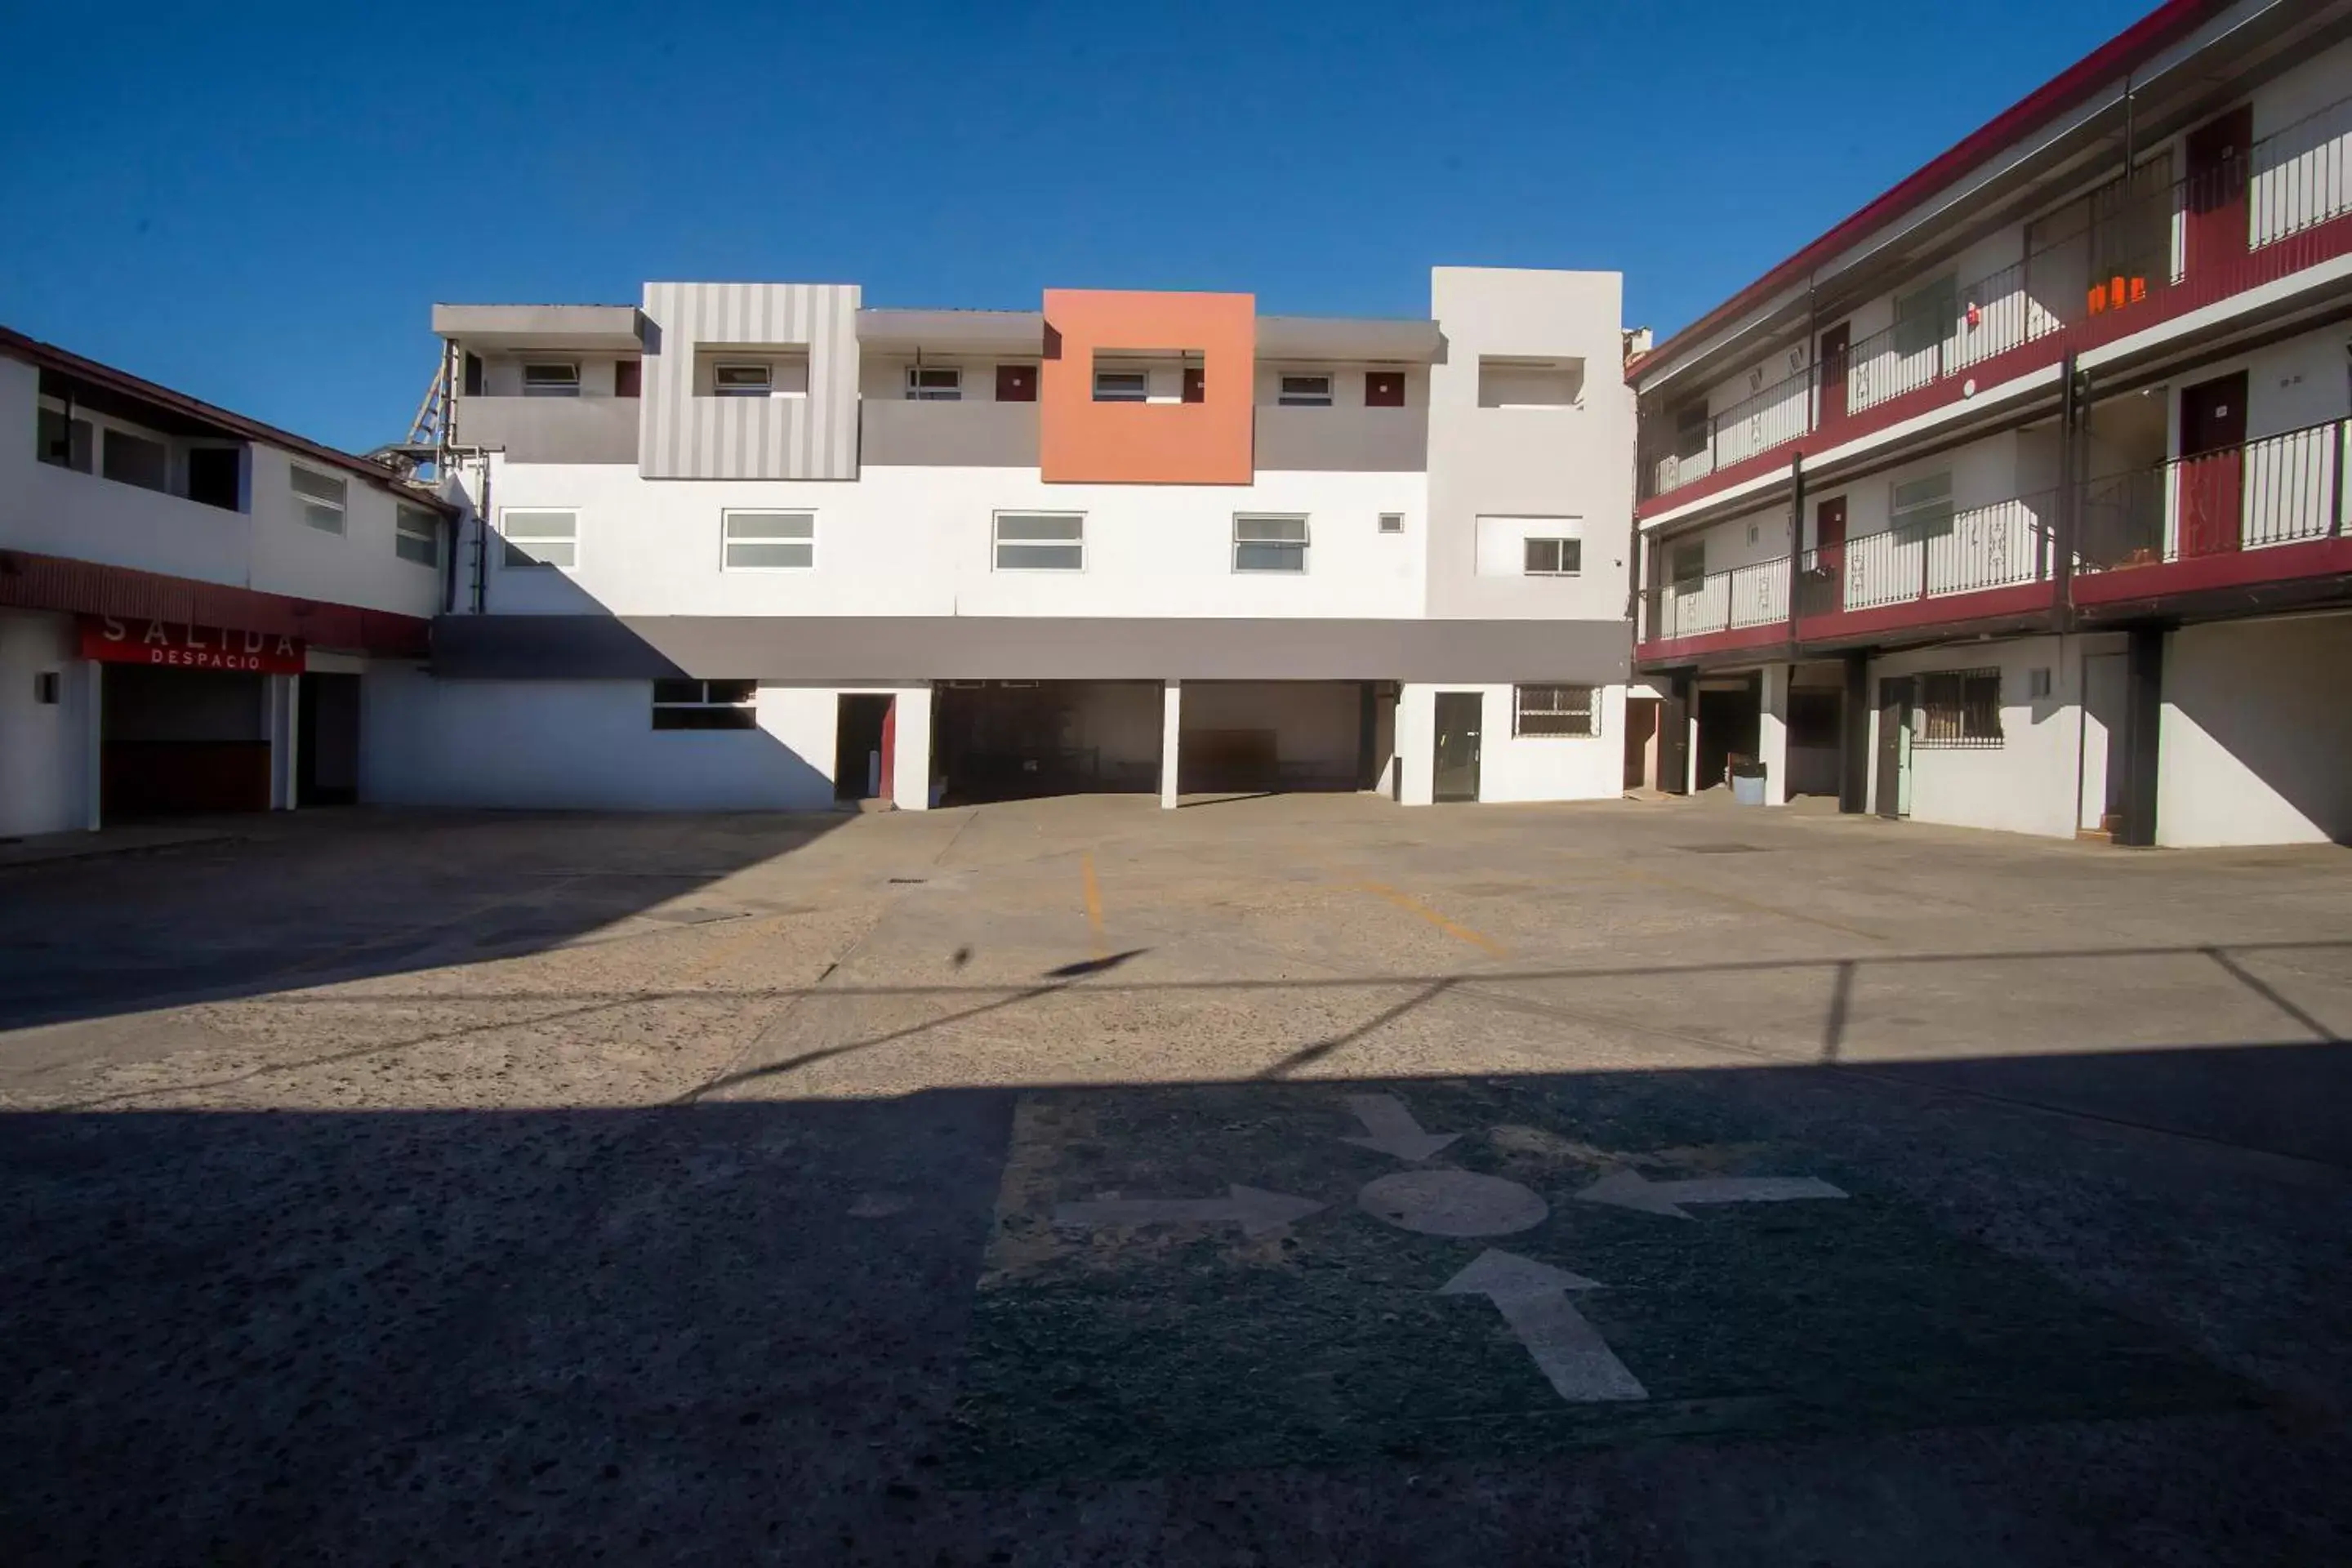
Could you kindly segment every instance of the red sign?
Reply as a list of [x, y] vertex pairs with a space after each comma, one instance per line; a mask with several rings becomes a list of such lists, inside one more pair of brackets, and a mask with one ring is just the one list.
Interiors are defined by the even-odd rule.
[[189, 668], [295, 675], [305, 668], [305, 647], [301, 641], [281, 635], [148, 620], [85, 616], [80, 619], [80, 651], [83, 658], [106, 662], [124, 662]]

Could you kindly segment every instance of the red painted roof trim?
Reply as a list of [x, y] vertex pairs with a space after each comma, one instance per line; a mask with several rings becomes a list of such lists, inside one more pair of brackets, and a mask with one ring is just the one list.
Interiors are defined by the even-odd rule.
[[430, 622], [425, 618], [331, 602], [302, 599], [232, 585], [201, 582], [130, 568], [14, 551], [0, 551], [0, 607], [152, 620], [287, 636], [316, 647], [418, 658], [428, 653]]
[[1656, 363], [1760, 301], [1868, 232], [1947, 184], [2021, 134], [2164, 49], [2213, 15], [2226, 9], [2232, 0], [2168, 0], [2163, 5], [1896, 184], [1730, 299], [1655, 346], [1645, 358], [1627, 369], [1629, 383], [1642, 367]]

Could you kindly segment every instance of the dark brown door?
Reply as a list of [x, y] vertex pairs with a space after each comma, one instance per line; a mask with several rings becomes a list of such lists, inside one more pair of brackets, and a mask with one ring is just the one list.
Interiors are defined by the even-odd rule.
[[1847, 383], [1851, 342], [1850, 324], [1843, 323], [1821, 334], [1819, 355], [1820, 375], [1820, 423], [1825, 426], [1844, 418], [1847, 411]]
[[2243, 105], [2189, 133], [2185, 142], [2188, 170], [2186, 275], [2193, 283], [2217, 266], [2245, 256], [2248, 237], [2247, 174], [2252, 123], [2251, 105]]
[[1000, 402], [1035, 402], [1037, 395], [1037, 370], [1034, 366], [1015, 364], [1001, 364], [996, 367], [996, 399]]
[[1902, 774], [1904, 766], [1906, 732], [1913, 689], [1912, 678], [1885, 678], [1881, 679], [1877, 738], [1876, 815], [1892, 820], [1903, 815]]
[[1187, 366], [1182, 373], [1181, 401], [1187, 404], [1200, 404], [1205, 400], [1205, 378], [1204, 366]]
[[1404, 374], [1400, 371], [1369, 371], [1365, 376], [1365, 402], [1367, 406], [1384, 407], [1402, 407], [1405, 401]]
[[1668, 794], [1684, 795], [1688, 791], [1689, 762], [1689, 708], [1686, 700], [1677, 696], [1664, 702], [1660, 715], [1659, 773], [1658, 786]]
[[1825, 571], [1835, 574], [1843, 572], [1847, 531], [1847, 499], [1841, 496], [1820, 502], [1816, 510], [1816, 538], [1819, 565]]
[[2237, 550], [2241, 541], [2248, 375], [2242, 372], [2182, 388], [2180, 418], [2182, 457], [2179, 489], [2180, 500], [2179, 555], [2184, 558], [2211, 555]]
[[1815, 552], [1798, 579], [1799, 601], [1794, 611], [1801, 616], [1834, 614], [1843, 610], [1848, 512], [1847, 498], [1842, 496], [1821, 501], [1815, 509]]
[[622, 398], [638, 398], [641, 395], [642, 374], [641, 361], [634, 358], [616, 360], [614, 369], [614, 396]]

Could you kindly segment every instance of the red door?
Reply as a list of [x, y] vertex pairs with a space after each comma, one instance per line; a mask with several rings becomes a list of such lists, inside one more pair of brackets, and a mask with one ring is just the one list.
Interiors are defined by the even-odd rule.
[[1847, 499], [1842, 496], [1821, 503], [1817, 506], [1815, 529], [1819, 566], [1829, 573], [1843, 573], [1847, 526]]
[[2248, 241], [2247, 176], [2252, 125], [2251, 104], [2242, 106], [2190, 132], [2185, 141], [2188, 171], [2186, 240], [2187, 278], [2193, 284], [2213, 268], [2246, 256]]
[[1820, 368], [1820, 424], [1824, 426], [1843, 419], [1846, 416], [1848, 363], [1851, 342], [1850, 324], [1843, 323], [1821, 334], [1818, 362]]
[[1845, 547], [1847, 533], [1847, 500], [1842, 496], [1817, 504], [1814, 528], [1816, 549], [1811, 569], [1800, 576], [1800, 599], [1794, 612], [1801, 616], [1838, 613], [1845, 608], [1844, 589]]
[[2181, 450], [2179, 488], [2180, 510], [2179, 555], [2183, 558], [2218, 554], [2240, 548], [2248, 376], [2242, 372], [2183, 388], [2181, 395]]

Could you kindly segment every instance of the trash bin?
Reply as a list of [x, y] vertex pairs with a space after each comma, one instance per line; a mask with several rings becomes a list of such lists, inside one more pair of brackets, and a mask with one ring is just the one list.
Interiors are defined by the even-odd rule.
[[1729, 768], [1730, 781], [1735, 803], [1741, 805], [1763, 806], [1766, 803], [1766, 766], [1759, 762], [1742, 759], [1732, 763]]

